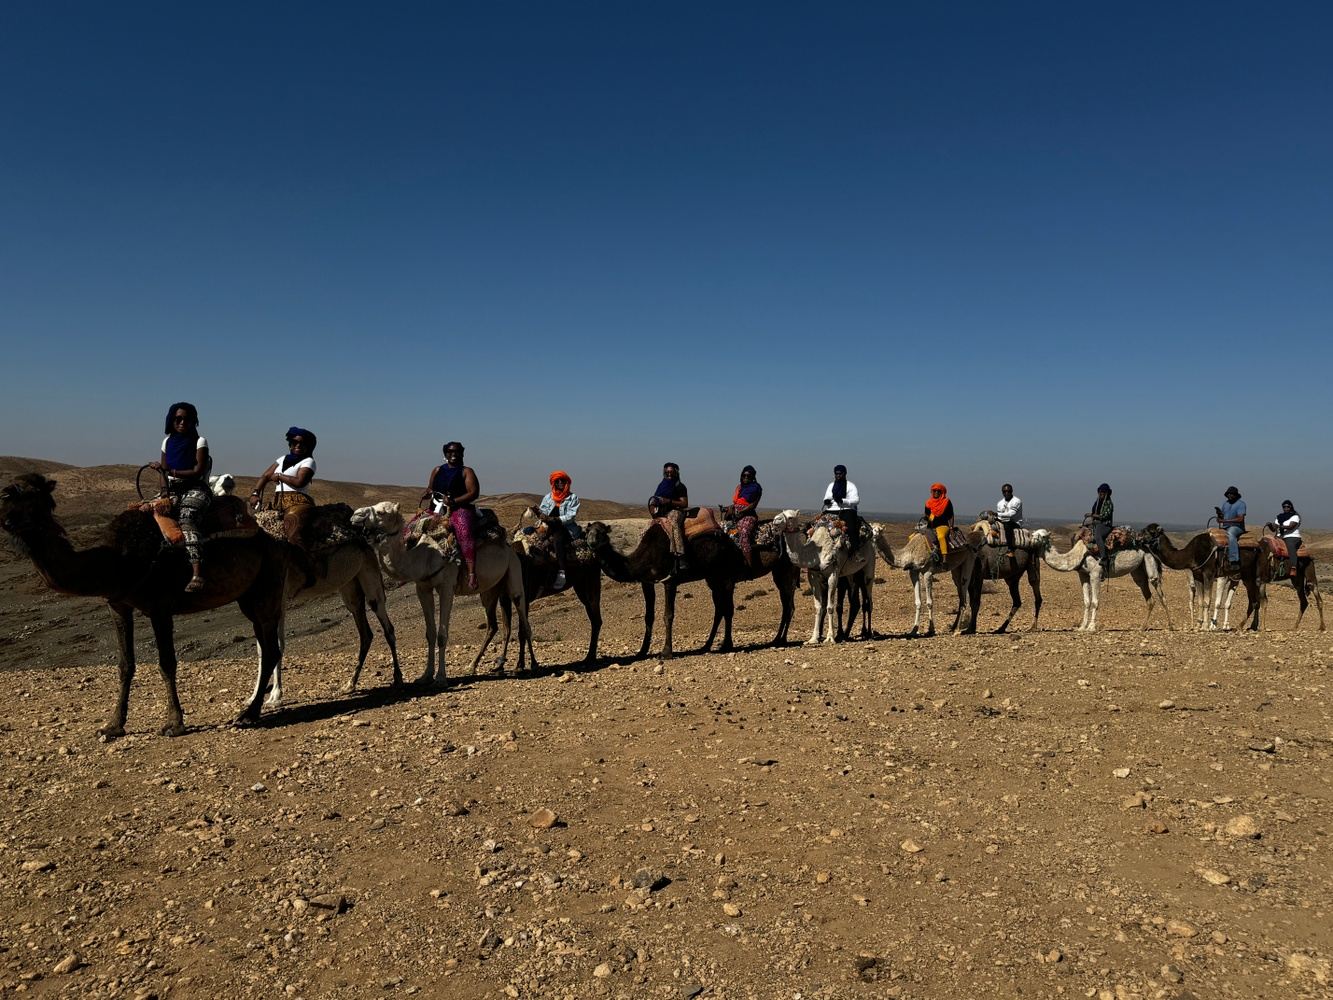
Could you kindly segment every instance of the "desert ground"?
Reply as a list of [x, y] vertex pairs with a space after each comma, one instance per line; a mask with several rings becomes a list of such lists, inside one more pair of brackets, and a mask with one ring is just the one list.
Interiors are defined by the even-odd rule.
[[[1185, 573], [1166, 572], [1172, 630], [1158, 611], [1146, 632], [1138, 589], [1119, 578], [1104, 591], [1099, 632], [1075, 633], [1082, 612], [1076, 576], [1044, 569], [1041, 630], [993, 636], [1009, 597], [987, 585], [977, 635], [905, 639], [913, 608], [905, 574], [879, 567], [872, 642], [769, 647], [779, 611], [771, 580], [737, 588], [736, 652], [635, 660], [643, 625], [639, 588], [604, 581], [601, 663], [583, 667], [588, 622], [572, 592], [540, 600], [531, 615], [542, 670], [529, 676], [465, 675], [483, 627], [475, 597], [456, 608], [447, 687], [394, 689], [379, 629], [359, 694], [339, 693], [355, 662], [355, 630], [336, 596], [291, 611], [284, 704], [251, 731], [228, 725], [255, 682], [249, 625], [234, 607], [177, 623], [187, 736], [163, 738], [164, 700], [149, 629], [139, 628], [139, 662], [126, 737], [106, 744], [94, 735], [115, 698], [114, 637], [104, 604], [52, 594], [13, 547], [0, 548], [0, 670], [9, 709], [0, 727], [5, 803], [0, 809], [0, 991], [40, 996], [588, 998], [1327, 997], [1333, 989], [1330, 636], [1310, 613], [1299, 632], [1291, 588], [1273, 588], [1262, 633], [1189, 631]], [[0, 458], [0, 480], [33, 468], [58, 478], [57, 511], [80, 546], [132, 496], [132, 468], [79, 469]], [[422, 615], [410, 586], [388, 596], [407, 676], [424, 666]], [[675, 626], [677, 650], [699, 645], [712, 618], [707, 589], [686, 586]], [[328, 485], [320, 499], [416, 501], [417, 489]], [[810, 636], [811, 599], [799, 595], [792, 638]], [[1322, 576], [1329, 578], [1329, 540], [1313, 538]], [[638, 512], [591, 503], [589, 520]], [[948, 623], [956, 606], [948, 586], [937, 591]], [[1027, 587], [1015, 627], [1032, 622]], [[511, 514], [527, 497], [496, 501]]]

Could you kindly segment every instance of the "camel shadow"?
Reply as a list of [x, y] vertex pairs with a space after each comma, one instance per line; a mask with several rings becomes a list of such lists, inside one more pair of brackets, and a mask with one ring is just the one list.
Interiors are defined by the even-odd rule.
[[[258, 724], [249, 728], [277, 728], [304, 723], [323, 721], [343, 715], [356, 714], [366, 710], [386, 707], [447, 692], [453, 686], [443, 687], [407, 683], [400, 686], [379, 687], [342, 695], [329, 699], [283, 706], [263, 713]], [[197, 727], [201, 731], [213, 728], [231, 728], [231, 722], [217, 727]]]

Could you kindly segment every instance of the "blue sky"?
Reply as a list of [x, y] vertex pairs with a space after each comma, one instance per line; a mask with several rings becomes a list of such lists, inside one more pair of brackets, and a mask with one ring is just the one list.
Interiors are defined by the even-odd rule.
[[772, 505], [815, 505], [836, 461], [847, 463], [870, 509], [915, 510], [938, 478], [966, 514], [991, 504], [1007, 479], [1038, 517], [1077, 516], [1108, 479], [1125, 520], [1202, 521], [1231, 482], [1266, 516], [1289, 496], [1313, 523], [1333, 524], [1328, 378], [1333, 307], [1333, 8], [1318, 4], [475, 4], [121, 4], [49, 2], [0, 9], [0, 337], [9, 348], [0, 383], [0, 452], [89, 464], [150, 460], [167, 404], [182, 397], [198, 404], [220, 468], [254, 475], [280, 452], [289, 423], [315, 429], [322, 476], [374, 482], [423, 482], [447, 438], [463, 439], [485, 491], [542, 490], [551, 467], [569, 469], [582, 495], [640, 501], [674, 458], [697, 503], [728, 499], [741, 465], [755, 464]]

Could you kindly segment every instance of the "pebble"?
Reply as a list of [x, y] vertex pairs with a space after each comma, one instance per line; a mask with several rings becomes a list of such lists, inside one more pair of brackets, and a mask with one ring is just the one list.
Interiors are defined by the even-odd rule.
[[1182, 972], [1178, 967], [1173, 964], [1162, 965], [1160, 972], [1162, 976], [1167, 982], [1174, 983], [1178, 983], [1182, 982], [1184, 977]]
[[19, 867], [23, 872], [32, 873], [45, 872], [54, 870], [56, 866], [55, 862], [45, 859], [34, 859], [23, 862]]
[[1112, 772], [1115, 778], [1122, 779], [1129, 777], [1131, 769], [1127, 767], [1116, 768], [1113, 772]]
[[448, 817], [456, 817], [468, 815], [468, 808], [459, 802], [448, 801], [442, 807], [443, 814]]
[[1146, 808], [1147, 804], [1151, 799], [1151, 795], [1140, 790], [1133, 795], [1122, 798], [1120, 802], [1120, 809], [1123, 811]]
[[1165, 928], [1168, 934], [1172, 936], [1190, 938], [1196, 936], [1199, 932], [1197, 927], [1188, 921], [1177, 919], [1171, 919], [1166, 922]]
[[1175, 702], [1170, 699], [1164, 699], [1158, 703], [1158, 709], [1169, 710], [1175, 708]]
[[266, 785], [257, 781], [256, 783], [251, 786], [250, 791], [257, 793], [261, 793], [267, 791]]
[[681, 985], [678, 991], [679, 1000], [691, 1000], [703, 992], [703, 986], [696, 982], [690, 981]]
[[1256, 740], [1250, 740], [1247, 744], [1247, 748], [1252, 751], [1272, 754], [1277, 750], [1274, 741], [1265, 739], [1258, 739]]
[[602, 979], [610, 977], [612, 973], [612, 970], [609, 964], [604, 962], [596, 966], [593, 972], [594, 977]]
[[821, 885], [828, 884], [831, 879], [831, 873], [826, 870], [821, 870], [815, 874], [815, 881]]
[[529, 820], [529, 824], [535, 829], [545, 830], [554, 827], [558, 820], [557, 814], [552, 810], [548, 808], [540, 808], [532, 814]]
[[1214, 869], [1205, 868], [1199, 870], [1199, 875], [1207, 882], [1212, 885], [1219, 886], [1227, 884], [1231, 881], [1230, 876]]
[[69, 953], [56, 964], [52, 970], [54, 974], [61, 975], [69, 974], [85, 964], [77, 953]]
[[1231, 819], [1225, 826], [1226, 835], [1236, 838], [1258, 839], [1262, 836], [1260, 828], [1252, 816], [1246, 815], [1240, 815]]
[[639, 869], [630, 877], [629, 882], [631, 886], [637, 889], [645, 889], [651, 892], [663, 888], [671, 882], [661, 873], [648, 869]]
[[308, 901], [311, 906], [336, 913], [343, 913], [347, 907], [347, 900], [343, 894], [335, 892], [330, 892], [312, 896]]
[[908, 838], [900, 842], [900, 847], [903, 852], [911, 854], [921, 853], [924, 849], [912, 839]]
[[728, 902], [724, 903], [722, 908], [724, 913], [730, 917], [738, 917], [742, 915], [742, 908], [734, 903]]

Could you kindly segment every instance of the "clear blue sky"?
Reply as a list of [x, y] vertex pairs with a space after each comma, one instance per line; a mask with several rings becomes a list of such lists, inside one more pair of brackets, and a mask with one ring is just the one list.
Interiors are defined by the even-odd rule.
[[673, 458], [697, 503], [726, 500], [742, 464], [755, 464], [772, 505], [814, 505], [841, 460], [872, 510], [916, 509], [939, 478], [965, 514], [991, 504], [1009, 479], [1037, 517], [1079, 515], [1108, 479], [1125, 520], [1202, 521], [1230, 482], [1265, 516], [1289, 496], [1313, 523], [1333, 524], [1329, 380], [1333, 296], [1333, 8], [1326, 4], [442, 4], [52, 3], [0, 8], [0, 452], [84, 463], [149, 461], [169, 402], [195, 401], [220, 468], [255, 475], [280, 452], [288, 423], [317, 431], [321, 476], [376, 482], [423, 482], [445, 439], [462, 438], [485, 491], [542, 490], [551, 467], [569, 469], [582, 495], [641, 501]]

